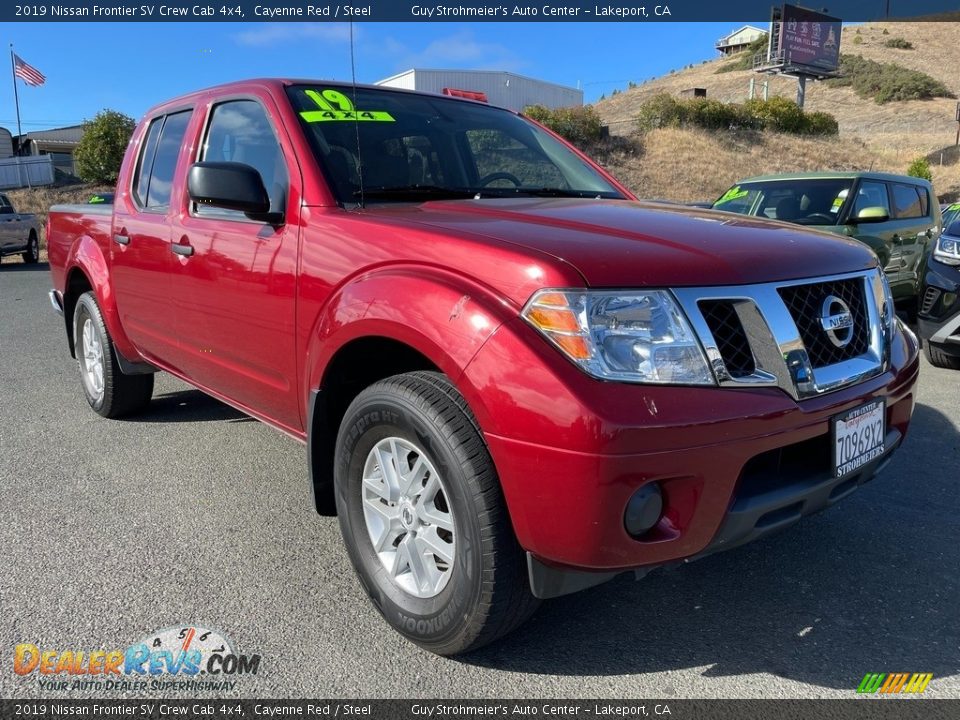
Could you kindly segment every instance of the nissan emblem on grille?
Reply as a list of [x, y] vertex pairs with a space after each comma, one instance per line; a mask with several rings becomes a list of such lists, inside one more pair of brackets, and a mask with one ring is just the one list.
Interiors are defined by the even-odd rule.
[[842, 300], [834, 295], [829, 295], [824, 299], [821, 310], [820, 322], [827, 336], [833, 345], [839, 348], [846, 347], [851, 341], [853, 337], [853, 317], [847, 304]]

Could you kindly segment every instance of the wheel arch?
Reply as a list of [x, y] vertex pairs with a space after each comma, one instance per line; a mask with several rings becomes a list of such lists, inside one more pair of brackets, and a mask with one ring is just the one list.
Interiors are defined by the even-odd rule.
[[125, 360], [132, 361], [140, 360], [140, 355], [124, 331], [121, 323], [111, 280], [109, 265], [101, 247], [93, 237], [85, 235], [77, 239], [72, 248], [65, 264], [67, 269], [64, 290], [64, 316], [67, 327], [71, 355], [75, 353], [75, 340], [73, 336], [72, 321], [77, 299], [83, 292], [90, 291], [94, 293], [106, 326], [109, 332], [116, 350]]
[[335, 292], [314, 324], [306, 354], [305, 383], [309, 483], [317, 511], [326, 515], [333, 514], [333, 450], [340, 421], [351, 401], [364, 387], [393, 375], [420, 370], [441, 372], [456, 386], [469, 362], [512, 312], [511, 306], [487, 289], [452, 274], [427, 268], [396, 267], [353, 279]]

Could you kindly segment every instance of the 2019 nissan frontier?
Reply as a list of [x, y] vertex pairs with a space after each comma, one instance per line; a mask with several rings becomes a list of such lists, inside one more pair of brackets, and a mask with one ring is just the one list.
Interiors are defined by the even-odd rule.
[[196, 92], [157, 106], [138, 124], [124, 160], [112, 205], [53, 207], [48, 226], [53, 305], [63, 316], [85, 398], [105, 418], [149, 411], [155, 371], [165, 371], [305, 443], [316, 510], [337, 515], [357, 577], [392, 627], [431, 651], [450, 655], [486, 644], [523, 623], [539, 602], [611, 578], [713, 553], [771, 533], [844, 497], [876, 474], [907, 435], [919, 370], [917, 340], [895, 317], [892, 295], [874, 254], [860, 243], [769, 220], [637, 200], [622, 184], [553, 133], [518, 114], [471, 100], [311, 80], [250, 80]]

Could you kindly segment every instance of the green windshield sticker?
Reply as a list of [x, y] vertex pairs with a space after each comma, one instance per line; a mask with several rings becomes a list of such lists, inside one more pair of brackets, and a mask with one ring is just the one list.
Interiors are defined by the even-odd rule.
[[948, 211], [960, 210], [960, 203], [954, 203], [950, 205], [945, 209]]
[[105, 199], [99, 195], [95, 195], [90, 198], [89, 203], [90, 204], [92, 204], [105, 203]]
[[394, 122], [394, 118], [388, 113], [384, 111], [356, 110], [350, 98], [338, 91], [331, 89], [327, 89], [320, 92], [313, 90], [304, 90], [305, 94], [314, 102], [318, 109], [301, 111], [300, 115], [307, 122], [342, 121], [361, 121]]
[[739, 186], [734, 186], [727, 191], [724, 195], [719, 198], [716, 204], [729, 202], [731, 201], [742, 198], [749, 194], [749, 190], [741, 190]]

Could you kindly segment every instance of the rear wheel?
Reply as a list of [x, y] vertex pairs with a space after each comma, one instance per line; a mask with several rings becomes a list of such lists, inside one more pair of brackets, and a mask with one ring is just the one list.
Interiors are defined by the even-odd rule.
[[960, 356], [950, 355], [938, 346], [926, 341], [923, 346], [924, 352], [929, 362], [936, 367], [948, 369], [960, 369]]
[[23, 263], [33, 264], [39, 262], [39, 242], [36, 233], [31, 232], [28, 239], [27, 248], [22, 254]]
[[361, 583], [382, 615], [398, 631], [429, 651], [447, 655], [473, 650], [509, 632], [529, 617], [538, 603], [529, 591], [524, 554], [515, 539], [493, 463], [464, 399], [443, 374], [418, 372], [392, 377], [364, 389], [347, 410], [337, 438], [335, 477], [337, 511], [348, 552]]
[[75, 351], [85, 396], [92, 409], [104, 417], [115, 418], [134, 413], [143, 409], [153, 396], [154, 374], [125, 375], [121, 372], [114, 347], [93, 292], [86, 292], [78, 299], [74, 315]]

